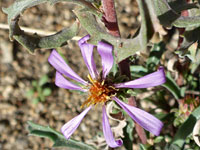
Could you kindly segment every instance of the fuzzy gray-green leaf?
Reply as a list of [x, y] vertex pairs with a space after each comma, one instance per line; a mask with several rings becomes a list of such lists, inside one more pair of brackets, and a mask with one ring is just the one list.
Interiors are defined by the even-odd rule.
[[70, 139], [68, 140], [66, 140], [64, 136], [60, 133], [51, 128], [52, 127], [46, 126], [42, 126], [34, 123], [30, 121], [28, 121], [28, 130], [31, 136], [32, 135], [33, 135], [41, 137], [48, 138], [53, 141], [54, 144], [53, 147], [67, 147], [71, 149], [72, 150], [97, 150], [94, 147], [86, 144], [85, 143]]
[[[98, 11], [96, 9], [92, 4], [83, 0], [74, 0], [76, 1], [72, 0], [16, 0], [11, 6], [7, 8], [3, 8], [4, 13], [8, 14], [8, 22], [10, 25], [11, 20], [15, 19], [18, 16], [23, 13], [26, 9], [43, 3], [48, 2], [51, 4], [53, 4], [63, 1], [70, 2], [72, 3], [81, 5], [81, 6], [86, 8], [90, 11], [95, 13], [95, 14], [100, 15], [100, 12]], [[96, 14], [95, 11], [95, 9], [96, 10]]]
[[11, 20], [13, 20], [14, 19], [22, 13], [28, 8], [44, 3], [50, 1], [48, 0], [16, 0], [11, 6], [7, 8], [3, 8], [4, 13], [8, 14], [8, 23], [10, 26]]
[[165, 26], [172, 26], [172, 25], [177, 27], [184, 28], [192, 27], [196, 27], [200, 26], [200, 16], [191, 16], [185, 17], [180, 15], [180, 13], [181, 11], [193, 8], [198, 8], [198, 7], [195, 3], [191, 4], [188, 4], [186, 1], [182, 0], [178, 0], [169, 2], [169, 3], [165, 0], [156, 0], [152, 2], [154, 2], [154, 6], [156, 11], [156, 13], [162, 25], [163, 24]]
[[43, 48], [47, 49], [60, 47], [66, 44], [67, 40], [69, 40], [73, 38], [73, 37], [77, 35], [79, 27], [79, 24], [76, 22], [69, 28], [64, 29], [57, 33], [53, 35], [42, 37], [41, 37], [37, 35], [30, 35], [25, 33], [21, 30], [17, 33], [15, 33], [13, 37], [21, 44], [26, 48], [27, 48], [30, 53], [35, 53], [33, 52], [37, 49]]
[[32, 35], [30, 35], [21, 30], [19, 25], [18, 24], [19, 18], [20, 20], [20, 15], [27, 9], [34, 6], [47, 2], [51, 3], [52, 4], [63, 1], [70, 2], [80, 5], [88, 11], [98, 16], [99, 17], [101, 17], [101, 14], [99, 10], [93, 6], [91, 2], [89, 2], [82, 0], [75, 0], [77, 1], [69, 0], [16, 0], [11, 6], [7, 8], [3, 8], [4, 14], [5, 12], [8, 16], [9, 32], [9, 36], [11, 40], [15, 39], [16, 40], [26, 48], [27, 48], [30, 53], [32, 53], [37, 49], [45, 48], [46, 49], [55, 48], [60, 47], [66, 44], [68, 39], [69, 40], [73, 38], [73, 37], [77, 35], [79, 27], [79, 23], [74, 23], [70, 28], [64, 29], [56, 33], [56, 34], [44, 37], [41, 37], [36, 34]]
[[181, 98], [181, 92], [180, 88], [176, 83], [171, 76], [169, 72], [167, 72], [166, 75], [166, 81], [163, 85], [162, 83], [162, 86], [168, 89], [173, 95], [177, 100]]
[[[152, 34], [153, 33], [149, 32], [152, 27], [149, 22], [150, 16], [148, 16], [148, 12], [146, 12], [147, 8], [146, 4], [147, 3], [138, 1], [142, 19], [142, 23], [139, 34], [135, 38], [131, 39], [126, 39], [115, 37], [109, 34], [103, 29], [99, 26], [95, 18], [92, 14], [87, 12], [83, 12], [80, 10], [75, 10], [74, 12], [78, 18], [81, 23], [81, 24], [87, 31], [91, 36], [91, 38], [89, 42], [96, 45], [100, 41], [105, 41], [113, 45], [116, 53], [117, 53], [117, 61], [119, 62], [128, 57], [135, 54], [137, 51], [141, 51], [146, 49], [146, 46], [149, 39], [152, 35]], [[151, 27], [147, 28], [147, 26], [148, 25]]]

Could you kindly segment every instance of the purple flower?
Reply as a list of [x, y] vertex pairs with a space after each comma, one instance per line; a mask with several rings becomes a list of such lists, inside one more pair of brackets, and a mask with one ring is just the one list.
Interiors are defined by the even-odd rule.
[[[87, 113], [94, 105], [98, 104], [102, 104], [102, 119], [103, 131], [105, 139], [108, 145], [113, 148], [121, 146], [123, 143], [121, 139], [115, 140], [112, 132], [110, 127], [108, 118], [106, 114], [105, 103], [110, 100], [113, 100], [130, 115], [130, 117], [145, 129], [155, 135], [159, 135], [160, 132], [163, 125], [163, 123], [155, 117], [148, 113], [138, 108], [129, 105], [119, 100], [116, 96], [116, 94], [119, 88], [146, 88], [155, 86], [163, 84], [166, 80], [164, 70], [162, 67], [157, 71], [135, 80], [123, 83], [113, 84], [106, 78], [113, 65], [113, 54], [112, 56], [113, 47], [108, 44], [103, 42], [99, 42], [97, 46], [97, 50], [101, 57], [102, 67], [102, 73], [99, 73], [96, 68], [93, 58], [93, 53], [94, 45], [86, 43], [90, 36], [88, 35], [79, 40], [79, 45], [83, 58], [88, 69], [90, 74], [88, 77], [89, 81], [85, 81], [74, 72], [57, 52], [53, 50], [48, 60], [51, 65], [57, 70], [56, 75], [55, 84], [59, 87], [72, 90], [78, 90], [84, 92], [88, 92], [89, 98], [83, 103], [82, 107], [87, 106], [87, 108], [80, 114], [65, 124], [61, 129], [61, 131], [68, 140], [72, 134], [78, 127], [84, 117]], [[67, 80], [64, 76], [72, 79], [80, 83], [81, 86], [75, 84]]]

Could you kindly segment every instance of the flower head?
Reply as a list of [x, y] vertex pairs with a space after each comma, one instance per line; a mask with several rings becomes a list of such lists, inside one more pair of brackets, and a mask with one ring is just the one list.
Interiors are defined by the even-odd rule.
[[[52, 52], [48, 60], [51, 65], [57, 70], [56, 75], [55, 84], [59, 87], [72, 90], [78, 90], [84, 92], [88, 92], [88, 98], [82, 105], [82, 107], [87, 106], [87, 108], [80, 114], [65, 124], [61, 129], [61, 131], [68, 140], [72, 134], [78, 127], [80, 123], [89, 110], [95, 105], [102, 104], [102, 119], [103, 131], [105, 139], [107, 143], [110, 147], [118, 147], [123, 144], [122, 140], [115, 140], [112, 132], [106, 112], [105, 106], [106, 102], [110, 100], [114, 100], [117, 104], [127, 112], [131, 118], [143, 127], [143, 128], [156, 135], [160, 135], [159, 134], [163, 125], [163, 123], [155, 117], [148, 113], [138, 108], [129, 105], [123, 102], [116, 97], [117, 91], [121, 88], [146, 88], [155, 86], [163, 84], [166, 80], [164, 70], [163, 68], [159, 68], [159, 70], [155, 72], [135, 80], [116, 84], [108, 82], [107, 76], [111, 69], [112, 68], [114, 59], [112, 54], [113, 48], [112, 46], [108, 44], [103, 42], [99, 42], [97, 46], [97, 50], [101, 57], [102, 69], [101, 73], [98, 72], [95, 65], [93, 57], [93, 50], [95, 46], [86, 42], [91, 37], [88, 35], [79, 40], [79, 45], [83, 58], [88, 69], [90, 74], [88, 76], [88, 81], [85, 81], [72, 70], [58, 53], [54, 49]], [[72, 79], [80, 83], [83, 86], [79, 86], [67, 80], [64, 76]]]

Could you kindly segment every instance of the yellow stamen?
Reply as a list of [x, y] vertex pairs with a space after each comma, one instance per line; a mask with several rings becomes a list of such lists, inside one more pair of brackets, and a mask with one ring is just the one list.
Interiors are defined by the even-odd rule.
[[88, 76], [87, 76], [89, 80], [93, 85], [95, 81], [96, 80], [93, 80], [91, 76], [88, 74]]
[[112, 96], [116, 95], [116, 93], [117, 89], [116, 89], [112, 86], [108, 85], [105, 80], [101, 81], [100, 81], [93, 79], [92, 78], [89, 74], [88, 77], [88, 78], [91, 83], [91, 85], [89, 91], [89, 98], [82, 104], [81, 108], [85, 106], [95, 105], [100, 104], [104, 104], [106, 101], [110, 100]]
[[103, 86], [105, 82], [105, 80], [103, 80], [101, 84]]

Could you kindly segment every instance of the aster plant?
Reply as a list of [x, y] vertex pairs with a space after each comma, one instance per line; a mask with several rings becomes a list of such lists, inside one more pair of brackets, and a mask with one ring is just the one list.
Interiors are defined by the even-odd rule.
[[[108, 118], [106, 114], [106, 103], [111, 100], [115, 101], [124, 111], [128, 113], [130, 117], [145, 129], [155, 135], [159, 135], [163, 125], [163, 123], [155, 117], [148, 113], [138, 108], [129, 105], [120, 100], [116, 97], [118, 90], [122, 88], [132, 88], [130, 89], [139, 88], [146, 88], [156, 86], [163, 84], [166, 80], [164, 70], [162, 67], [157, 71], [135, 80], [130, 81], [122, 83], [110, 83], [107, 77], [113, 65], [113, 48], [111, 45], [104, 42], [99, 42], [97, 46], [97, 50], [101, 58], [102, 65], [102, 69], [100, 73], [97, 71], [95, 63], [93, 57], [93, 51], [95, 46], [86, 42], [89, 40], [89, 35], [88, 35], [79, 40], [79, 46], [81, 50], [82, 55], [86, 65], [89, 71], [88, 77], [89, 81], [85, 81], [74, 72], [67, 64], [64, 60], [58, 53], [56, 50], [53, 50], [48, 60], [51, 65], [56, 69], [56, 73], [55, 84], [59, 87], [71, 90], [76, 90], [88, 93], [88, 98], [81, 107], [87, 107], [83, 112], [68, 122], [62, 127], [61, 131], [67, 140], [78, 127], [84, 117], [93, 106], [100, 104], [102, 105], [102, 124], [104, 136], [107, 143], [112, 148], [122, 146], [122, 140], [115, 140], [109, 124]], [[74, 84], [65, 78], [65, 76], [78, 82], [79, 85]]]
[[[57, 147], [62, 146], [77, 150], [96, 150], [96, 148], [81, 141], [74, 140], [70, 137], [78, 127], [85, 115], [93, 108], [98, 106], [102, 107], [102, 126], [104, 137], [108, 146], [112, 148], [119, 147], [123, 144], [127, 150], [131, 150], [136, 149], [134, 145], [140, 146], [140, 150], [144, 150], [161, 149], [170, 150], [174, 149], [179, 150], [191, 149], [198, 150], [197, 144], [200, 145], [199, 134], [200, 107], [198, 102], [200, 95], [200, 68], [200, 35], [200, 1], [194, 0], [136, 0], [137, 6], [134, 1], [94, 0], [15, 0], [10, 7], [2, 9], [4, 13], [8, 15], [9, 37], [11, 41], [15, 40], [28, 50], [32, 54], [38, 49], [53, 49], [49, 57], [48, 61], [56, 70], [56, 75], [55, 84], [59, 87], [71, 90], [81, 91], [89, 96], [81, 106], [83, 110], [80, 114], [62, 126], [61, 133], [56, 131], [48, 126], [42, 126], [29, 121], [28, 128], [30, 134], [51, 139], [54, 143], [53, 147]], [[46, 3], [53, 5], [60, 2], [68, 2], [77, 5], [76, 9], [72, 11], [76, 18], [74, 22], [70, 27], [62, 29], [55, 34], [44, 36], [44, 32], [32, 35], [27, 33], [31, 31], [26, 28], [22, 28], [19, 21], [22, 13], [31, 7]], [[80, 41], [78, 43], [84, 60], [89, 72], [87, 77], [87, 81], [83, 79], [72, 70], [55, 49], [66, 45], [68, 41], [75, 39]], [[114, 103], [115, 108], [127, 113], [132, 119], [126, 119], [126, 125], [123, 129], [124, 138], [118, 140], [110, 128], [108, 117], [109, 113], [106, 108], [110, 102]], [[116, 11], [115, 6], [119, 6], [121, 3], [134, 5], [128, 8], [124, 7], [119, 11], [120, 15], [130, 16], [130, 22], [124, 26], [129, 28], [131, 32], [121, 34], [118, 25], [118, 19]], [[101, 58], [102, 69], [97, 70], [93, 56], [94, 50], [97, 50]], [[141, 101], [146, 103], [150, 101], [149, 110], [152, 114], [157, 113], [155, 117], [139, 108]], [[195, 98], [192, 104], [183, 99], [188, 94]], [[84, 29], [88, 35], [80, 39], [83, 35], [78, 35], [80, 28]], [[144, 129], [157, 136], [153, 137], [149, 134], [145, 133]], [[135, 122], [135, 128], [136, 134], [133, 134], [133, 119]], [[136, 104], [135, 97], [140, 100], [137, 108]], [[148, 90], [145, 88], [159, 86], [159, 87]], [[193, 131], [194, 140], [189, 138]], [[112, 70], [117, 67], [116, 75]], [[138, 140], [132, 137], [137, 134]], [[138, 23], [137, 30], [134, 26]], [[158, 136], [160, 133], [163, 126], [162, 134]], [[58, 91], [53, 89], [52, 93]], [[116, 1], [119, 5], [114, 5]], [[172, 37], [178, 37], [176, 40]]]

